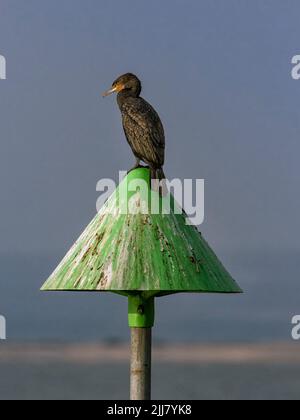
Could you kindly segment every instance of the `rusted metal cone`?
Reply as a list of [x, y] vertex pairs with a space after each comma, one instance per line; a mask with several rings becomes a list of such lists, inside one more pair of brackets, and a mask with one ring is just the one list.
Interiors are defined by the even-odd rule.
[[[150, 198], [150, 171], [146, 168], [140, 168], [131, 172], [123, 181], [83, 233], [45, 284], [42, 289], [46, 291], [107, 291], [129, 295], [140, 292], [147, 296], [160, 296], [181, 292], [241, 293], [241, 289], [223, 266], [196, 227], [189, 225], [185, 213], [180, 211], [172, 196], [161, 197], [155, 193]], [[141, 187], [145, 184], [149, 186], [146, 192]], [[153, 206], [156, 210], [156, 214], [152, 214]], [[171, 211], [165, 211], [170, 207]]]
[[152, 191], [150, 187], [150, 171], [145, 168], [139, 168], [128, 175], [83, 233], [54, 272], [43, 286], [43, 291], [108, 291], [128, 296], [129, 307], [128, 311], [129, 325], [131, 329], [131, 400], [149, 400], [151, 396], [151, 362], [152, 328], [154, 324], [155, 311], [154, 304], [155, 297], [181, 292], [218, 293], [241, 293], [240, 288], [223, 266], [195, 226], [190, 225], [184, 212], [179, 209], [172, 195], [161, 195]]

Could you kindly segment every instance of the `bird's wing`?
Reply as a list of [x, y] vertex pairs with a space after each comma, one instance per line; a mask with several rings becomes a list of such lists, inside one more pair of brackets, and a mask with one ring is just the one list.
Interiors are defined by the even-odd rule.
[[162, 123], [157, 113], [152, 106], [142, 99], [138, 98], [131, 101], [127, 101], [123, 106], [124, 127], [129, 143], [137, 154], [144, 158], [150, 163], [154, 163], [161, 167], [164, 163], [165, 143], [165, 135]]

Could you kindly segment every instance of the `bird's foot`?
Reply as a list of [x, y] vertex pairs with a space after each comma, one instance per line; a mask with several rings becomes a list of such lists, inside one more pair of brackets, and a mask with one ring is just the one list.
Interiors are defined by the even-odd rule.
[[127, 175], [131, 173], [133, 171], [137, 169], [144, 168], [145, 168], [144, 166], [139, 163], [141, 162], [138, 162], [134, 167], [127, 172]]

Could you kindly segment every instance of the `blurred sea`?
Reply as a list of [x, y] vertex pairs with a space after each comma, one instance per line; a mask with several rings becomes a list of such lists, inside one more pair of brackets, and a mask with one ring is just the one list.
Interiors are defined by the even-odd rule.
[[[262, 253], [257, 255], [222, 256], [223, 261], [244, 290], [246, 294], [233, 296], [209, 295], [177, 295], [157, 300], [156, 327], [154, 331], [154, 344], [169, 353], [174, 350], [175, 343], [211, 343], [211, 351], [204, 347], [193, 349], [195, 360], [191, 358], [187, 348], [182, 350], [183, 358], [171, 361], [167, 358], [154, 358], [153, 375], [153, 399], [244, 399], [300, 399], [300, 365], [298, 355], [298, 343], [291, 342], [291, 317], [300, 311], [299, 269], [296, 255], [269, 255]], [[106, 343], [110, 355], [121, 350], [123, 342], [128, 344], [127, 307], [126, 299], [113, 294], [81, 293], [40, 293], [39, 289], [47, 277], [56, 266], [62, 255], [54, 257], [10, 256], [0, 258], [1, 279], [0, 284], [0, 314], [6, 315], [8, 342], [0, 342], [0, 400], [33, 399], [128, 399], [129, 368], [127, 356], [106, 361], [102, 352], [97, 350], [91, 353], [84, 343]], [[271, 343], [261, 361], [256, 355], [260, 343]], [[222, 349], [222, 343], [230, 346], [228, 360]], [[244, 358], [240, 357], [239, 343], [244, 343]], [[281, 351], [280, 342], [285, 342], [289, 346], [285, 352]], [[209, 359], [215, 352], [221, 354], [220, 360]], [[63, 354], [63, 345], [70, 345], [70, 353]], [[279, 360], [271, 357], [274, 351], [279, 355]], [[79, 352], [77, 346], [81, 343], [83, 347]], [[247, 353], [253, 342], [252, 353]], [[77, 358], [72, 357], [77, 348]]]
[[[232, 365], [228, 364], [214, 365], [192, 365], [160, 363], [155, 363], [153, 370], [153, 399], [160, 400], [249, 400], [299, 400], [300, 376], [300, 366], [286, 365]], [[48, 364], [15, 364], [0, 364], [1, 375], [0, 380], [0, 400], [99, 400], [127, 400], [129, 396], [129, 375], [128, 364], [122, 363], [109, 363], [93, 365], [81, 365], [68, 363]]]

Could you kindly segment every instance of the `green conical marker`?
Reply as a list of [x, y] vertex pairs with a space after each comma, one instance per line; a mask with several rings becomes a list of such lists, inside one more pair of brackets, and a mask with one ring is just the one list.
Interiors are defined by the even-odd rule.
[[[150, 394], [151, 334], [148, 333], [154, 323], [154, 298], [180, 292], [213, 293], [241, 293], [242, 291], [224, 267], [195, 226], [188, 225], [185, 213], [180, 211], [172, 196], [160, 197], [157, 193], [150, 194], [150, 171], [144, 167], [133, 171], [126, 177], [102, 209], [92, 221], [42, 288], [43, 291], [74, 291], [111, 292], [129, 296], [129, 325], [132, 329], [132, 348], [139, 351], [137, 355], [133, 350], [132, 361], [132, 399], [150, 399]], [[136, 377], [134, 371], [139, 372], [142, 377]], [[157, 214], [150, 213], [154, 206]], [[171, 207], [169, 214], [164, 214], [169, 207]], [[136, 187], [146, 185], [146, 189]]]
[[[61, 263], [42, 288], [45, 291], [101, 291], [120, 292], [124, 294], [130, 294], [134, 292], [145, 292], [154, 296], [183, 292], [237, 293], [242, 291], [220, 262], [205, 240], [196, 228], [187, 224], [185, 214], [160, 214], [121, 214], [126, 212], [126, 205], [130, 206], [132, 211], [147, 208], [150, 204], [150, 198], [142, 196], [141, 192], [128, 191], [129, 187], [143, 180], [149, 184], [150, 175], [148, 169], [137, 169], [128, 175], [100, 212], [93, 220], [74, 245]], [[169, 197], [161, 198], [163, 204], [168, 201]]]

